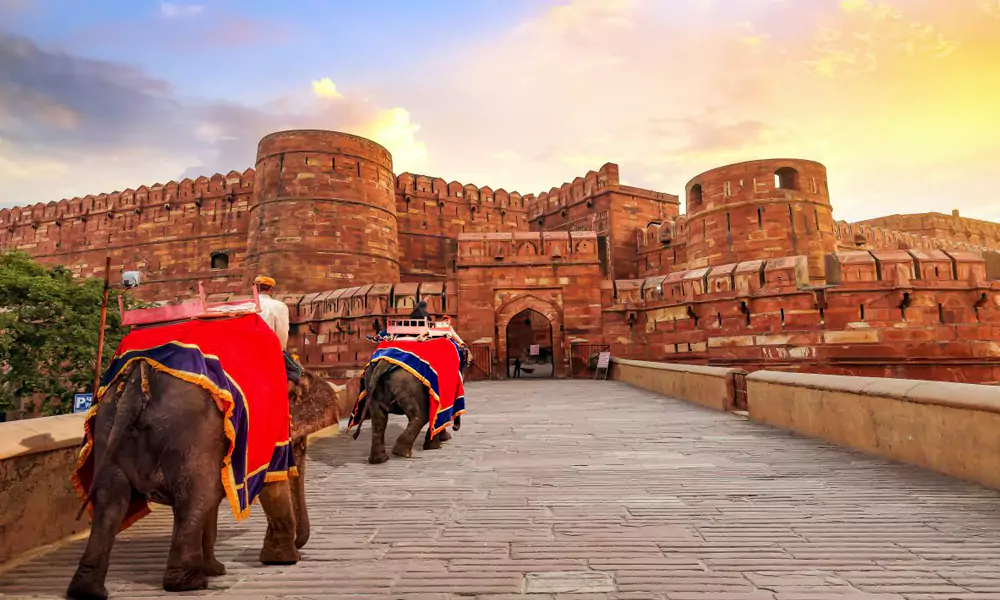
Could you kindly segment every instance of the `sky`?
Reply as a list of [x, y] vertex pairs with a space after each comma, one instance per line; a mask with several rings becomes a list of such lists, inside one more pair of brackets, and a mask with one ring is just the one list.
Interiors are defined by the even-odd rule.
[[851, 221], [898, 213], [960, 210], [963, 216], [1000, 221], [1000, 0], [364, 0], [204, 0], [168, 2], [145, 0], [0, 0], [0, 206], [21, 205], [125, 189], [252, 167], [259, 139], [269, 132], [291, 128], [335, 129], [371, 138], [391, 150], [395, 173], [410, 172], [528, 194], [550, 189], [609, 162], [618, 163], [623, 183], [682, 195], [686, 182], [705, 170], [745, 160], [789, 157], [816, 160], [827, 166], [835, 218]]

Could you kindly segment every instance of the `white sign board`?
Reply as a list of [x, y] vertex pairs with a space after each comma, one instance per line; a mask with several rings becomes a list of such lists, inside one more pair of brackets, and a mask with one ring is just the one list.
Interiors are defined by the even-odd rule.
[[611, 356], [611, 352], [600, 352], [598, 358], [597, 369], [607, 369], [609, 366]]
[[91, 407], [93, 398], [93, 394], [74, 394], [74, 400], [73, 413], [87, 412]]
[[538, 356], [540, 351], [540, 345], [531, 345], [529, 350], [529, 354], [532, 356]]

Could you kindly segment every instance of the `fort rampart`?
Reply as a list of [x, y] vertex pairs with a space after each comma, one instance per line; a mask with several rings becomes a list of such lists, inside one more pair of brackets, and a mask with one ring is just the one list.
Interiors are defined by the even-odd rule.
[[[1000, 382], [1000, 303], [997, 224], [940, 215], [899, 215], [857, 224], [834, 220], [824, 165], [802, 159], [767, 159], [725, 166], [695, 176], [685, 187], [686, 214], [679, 215], [679, 196], [623, 185], [614, 162], [536, 196], [407, 173], [394, 175], [390, 152], [370, 140], [339, 132], [298, 130], [273, 133], [260, 141], [255, 169], [0, 211], [0, 250], [23, 249], [46, 263], [64, 265], [80, 276], [101, 275], [105, 256], [111, 256], [115, 283], [123, 270], [139, 270], [144, 276], [138, 295], [147, 300], [169, 301], [190, 297], [200, 279], [216, 298], [245, 295], [254, 274], [272, 274], [292, 314], [291, 342], [307, 366], [342, 380], [364, 366], [373, 346], [365, 337], [425, 299], [434, 313], [450, 315], [463, 337], [481, 347], [478, 364], [489, 363], [487, 376], [500, 376], [511, 357], [506, 328], [525, 314], [538, 314], [550, 328], [554, 374], [573, 375], [583, 354], [604, 346], [623, 357], [725, 366], [984, 382]], [[527, 333], [540, 336], [546, 328], [537, 321]]]

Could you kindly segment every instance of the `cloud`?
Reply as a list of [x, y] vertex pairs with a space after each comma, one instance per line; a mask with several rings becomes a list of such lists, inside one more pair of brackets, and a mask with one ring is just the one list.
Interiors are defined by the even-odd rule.
[[813, 47], [813, 57], [805, 62], [817, 76], [831, 78], [843, 75], [850, 76], [877, 70], [881, 62], [893, 54], [903, 53], [910, 56], [921, 56], [939, 59], [949, 57], [958, 47], [959, 43], [937, 29], [931, 24], [909, 19], [899, 10], [889, 3], [866, 0], [840, 0], [841, 14], [832, 19], [833, 24], [818, 29]]
[[168, 19], [192, 17], [201, 14], [205, 9], [205, 5], [195, 4], [180, 4], [168, 2], [161, 2], [159, 6], [161, 15]]
[[116, 190], [191, 176], [245, 169], [253, 164], [258, 139], [273, 131], [291, 128], [314, 128], [340, 130], [371, 138], [390, 149], [397, 171], [421, 169], [428, 149], [417, 137], [420, 127], [403, 107], [385, 108], [357, 97], [341, 97], [332, 102], [328, 92], [335, 86], [319, 85], [326, 93], [319, 98], [306, 85], [259, 107], [232, 101], [181, 99], [169, 83], [132, 67], [48, 50], [25, 38], [0, 33], [0, 205], [20, 204]]
[[336, 99], [344, 97], [337, 89], [333, 81], [329, 78], [324, 78], [312, 82], [313, 91], [316, 96], [322, 98], [329, 98]]

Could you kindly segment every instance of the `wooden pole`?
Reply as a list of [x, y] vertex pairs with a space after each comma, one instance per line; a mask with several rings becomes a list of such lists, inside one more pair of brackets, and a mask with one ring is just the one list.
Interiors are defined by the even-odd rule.
[[94, 369], [94, 382], [93, 386], [94, 402], [96, 399], [101, 373], [103, 345], [104, 344], [107, 310], [110, 287], [110, 273], [111, 257], [107, 255], [104, 274], [103, 296], [101, 309], [99, 339]]

